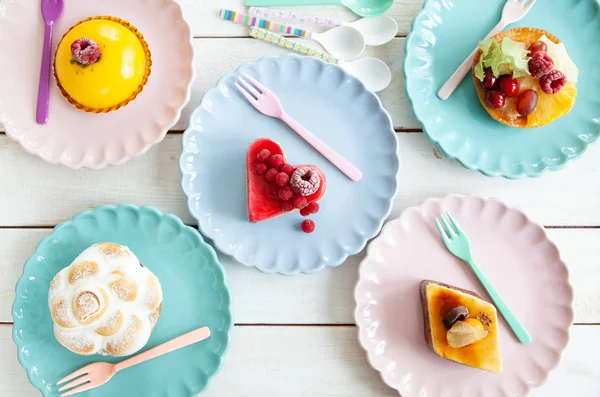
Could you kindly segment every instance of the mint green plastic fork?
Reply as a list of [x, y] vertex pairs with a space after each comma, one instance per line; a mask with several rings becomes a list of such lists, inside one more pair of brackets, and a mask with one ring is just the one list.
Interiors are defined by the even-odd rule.
[[450, 214], [446, 212], [447, 220], [443, 215], [436, 219], [437, 227], [444, 243], [449, 251], [455, 256], [468, 264], [492, 300], [498, 310], [505, 319], [511, 329], [519, 341], [523, 344], [527, 344], [531, 342], [531, 337], [523, 326], [485, 275], [482, 270], [475, 262], [473, 258], [469, 240], [467, 236]]

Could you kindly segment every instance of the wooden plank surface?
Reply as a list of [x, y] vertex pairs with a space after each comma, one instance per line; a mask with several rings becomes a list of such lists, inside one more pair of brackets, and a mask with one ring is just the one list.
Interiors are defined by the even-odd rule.
[[[4, 136], [0, 137], [0, 226], [52, 226], [69, 219], [78, 212], [105, 203], [131, 202], [140, 205], [153, 205], [165, 212], [176, 214], [189, 224], [195, 223], [187, 210], [185, 196], [181, 193], [178, 160], [181, 150], [181, 135], [172, 134], [143, 156], [133, 160], [125, 166], [113, 167], [98, 171], [84, 170], [72, 170], [59, 166], [50, 166], [39, 159], [26, 154], [19, 145]], [[587, 154], [561, 171], [548, 174], [540, 178], [512, 181], [501, 178], [490, 178], [464, 168], [454, 161], [439, 158], [430, 142], [420, 133], [402, 133], [398, 135], [401, 166], [398, 194], [395, 198], [392, 217], [396, 217], [406, 208], [417, 204], [429, 197], [457, 193], [473, 194], [496, 197], [523, 210], [536, 221], [548, 226], [599, 226], [600, 220], [600, 145], [592, 146]]]
[[[237, 325], [233, 331], [231, 349], [225, 359], [224, 367], [204, 396], [309, 396], [313, 397], [398, 396], [396, 392], [383, 384], [377, 372], [370, 368], [356, 338], [356, 330], [353, 326], [353, 289], [357, 276], [357, 267], [363, 256], [358, 254], [336, 269], [329, 269], [312, 276], [283, 277], [263, 274], [234, 263], [231, 259], [220, 256], [227, 273]], [[537, 222], [554, 227], [574, 227], [548, 230], [550, 237], [557, 243], [570, 270], [570, 279], [575, 289], [575, 322], [594, 325], [575, 325], [561, 365], [552, 373], [546, 385], [532, 392], [532, 397], [600, 397], [600, 295], [599, 285], [600, 229], [600, 147], [596, 144], [585, 156], [562, 171], [534, 179], [515, 181], [484, 177], [440, 156], [421, 133], [399, 133], [398, 138], [402, 167], [398, 194], [395, 199], [392, 217], [430, 196], [441, 196], [451, 193], [468, 193], [497, 197], [509, 204], [521, 208]], [[26, 153], [4, 135], [0, 137], [0, 305], [0, 397], [31, 397], [40, 395], [29, 383], [16, 358], [16, 348], [11, 338], [11, 306], [14, 299], [14, 285], [21, 273], [23, 264], [39, 240], [51, 232], [49, 228], [83, 210], [107, 203], [132, 202], [139, 205], [154, 205], [163, 211], [176, 214], [189, 224], [193, 223], [180, 188], [180, 175], [177, 164], [181, 148], [181, 134], [172, 134], [145, 155], [123, 166], [97, 171], [74, 171], [58, 166], [50, 166]], [[194, 34], [196, 79], [193, 85], [191, 100], [174, 130], [185, 130], [189, 115], [204, 95], [225, 74], [232, 72], [242, 63], [254, 61], [263, 56], [287, 54], [284, 50], [248, 38], [247, 28], [220, 20], [216, 15], [220, 7], [244, 11], [242, 0], [179, 0]], [[421, 128], [412, 115], [404, 90], [402, 67], [405, 35], [409, 32], [411, 20], [421, 7], [423, 0], [397, 0], [389, 14], [399, 25], [398, 37], [385, 46], [367, 49], [365, 56], [375, 56], [385, 61], [393, 69], [393, 83], [380, 97], [398, 130], [412, 130]], [[358, 18], [342, 6], [295, 8], [303, 13], [350, 21]], [[310, 26], [318, 32], [326, 28]]]
[[[360, 254], [350, 258], [338, 268], [324, 270], [314, 275], [287, 277], [263, 274], [253, 269], [245, 267], [224, 256], [220, 257], [226, 271], [228, 284], [232, 295], [232, 308], [237, 324], [353, 324], [354, 299], [353, 290], [358, 275], [357, 268], [364, 255]], [[600, 278], [600, 267], [597, 260], [600, 256], [600, 229], [591, 230], [581, 229], [549, 229], [550, 238], [560, 247], [563, 258], [570, 270], [570, 280], [575, 290], [575, 323], [600, 323], [600, 292], [597, 282]], [[0, 229], [0, 282], [0, 323], [12, 322], [11, 307], [14, 300], [14, 286], [21, 275], [23, 263], [32, 255], [36, 245], [44, 237], [50, 234], [51, 230], [27, 229]]]
[[[284, 395], [290, 397], [360, 397], [399, 396], [396, 391], [387, 387], [381, 380], [378, 373], [368, 365], [365, 354], [358, 344], [355, 327], [234, 327], [231, 348], [226, 355], [221, 373], [216, 376], [209, 388], [202, 396], [211, 397], [279, 397]], [[552, 372], [546, 384], [531, 393], [530, 397], [598, 397], [600, 393], [600, 346], [597, 342], [600, 337], [600, 327], [576, 326], [571, 333], [572, 341], [566, 349], [560, 366]], [[11, 326], [0, 326], [0, 351], [3, 355], [0, 365], [0, 396], [13, 397], [37, 397], [41, 394], [27, 382], [25, 371], [18, 365], [16, 347], [11, 338]]]

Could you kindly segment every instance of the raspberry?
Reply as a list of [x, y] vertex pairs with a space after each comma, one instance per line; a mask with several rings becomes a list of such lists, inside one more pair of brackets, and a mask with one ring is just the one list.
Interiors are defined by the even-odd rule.
[[294, 208], [299, 209], [301, 209], [307, 206], [308, 203], [306, 197], [302, 196], [297, 196], [293, 198], [293, 204]]
[[290, 180], [290, 185], [298, 195], [305, 196], [309, 196], [315, 193], [319, 189], [320, 183], [320, 178], [317, 172], [313, 170], [308, 166], [304, 166], [295, 170]]
[[280, 171], [284, 172], [290, 176], [292, 175], [295, 170], [295, 167], [289, 164], [285, 163], [280, 167]]
[[256, 165], [256, 173], [259, 175], [263, 175], [267, 172], [267, 168], [266, 164], [261, 164], [263, 163]]
[[259, 162], [266, 162], [268, 158], [269, 158], [271, 154], [269, 150], [267, 149], [263, 149], [257, 154], [256, 159]]
[[277, 168], [284, 164], [284, 160], [282, 155], [278, 154], [269, 156], [268, 163], [271, 167], [273, 167]]
[[288, 186], [283, 186], [285, 187], [280, 187], [278, 191], [278, 196], [280, 200], [285, 201], [289, 200], [293, 197], [293, 193], [292, 189]]
[[81, 38], [74, 41], [71, 45], [71, 51], [72, 55], [76, 61], [80, 64], [85, 66], [90, 65], [98, 61], [101, 55], [100, 48], [98, 44], [94, 41], [88, 38]]
[[267, 182], [271, 182], [275, 181], [276, 175], [278, 174], [278, 170], [275, 168], [271, 168], [267, 170], [264, 176], [264, 177]]
[[304, 220], [301, 225], [302, 229], [305, 233], [312, 233], [315, 229], [315, 225], [314, 221], [310, 220]]
[[540, 85], [543, 91], [548, 94], [555, 94], [559, 92], [564, 86], [567, 82], [566, 76], [562, 71], [554, 70], [549, 73], [545, 75], [540, 78]]
[[284, 186], [288, 185], [289, 180], [289, 176], [284, 172], [280, 172], [276, 175], [275, 180], [275, 182], [280, 186]]
[[529, 71], [533, 77], [541, 77], [552, 71], [554, 64], [553, 60], [543, 51], [537, 51], [532, 57], [529, 61], [528, 65]]
[[320, 208], [319, 204], [316, 202], [310, 202], [306, 208], [310, 211], [311, 214], [317, 214]]
[[311, 213], [308, 206], [303, 208], [300, 211], [301, 216], [305, 217], [310, 215]]
[[269, 196], [276, 198], [278, 198], [279, 186], [274, 183], [270, 184], [269, 183], [268, 192]]
[[282, 209], [285, 211], [292, 211], [294, 208], [291, 200], [287, 200], [281, 202]]

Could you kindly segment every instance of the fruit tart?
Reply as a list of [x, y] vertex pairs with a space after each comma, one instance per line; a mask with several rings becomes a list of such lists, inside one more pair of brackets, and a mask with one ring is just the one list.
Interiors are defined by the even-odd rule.
[[[322, 199], [326, 192], [327, 184], [325, 176], [319, 168], [313, 165], [292, 165], [286, 162], [286, 155], [282, 147], [276, 141], [266, 138], [260, 138], [250, 145], [247, 152], [247, 189], [248, 217], [250, 222], [255, 223], [263, 221], [297, 210], [304, 216], [315, 213], [319, 210], [318, 201]], [[316, 225], [311, 221], [307, 220], [302, 223], [302, 230], [308, 233], [312, 232]]]
[[498, 34], [489, 39], [479, 43], [479, 50], [474, 60], [472, 72], [480, 102], [492, 118], [505, 125], [518, 128], [533, 128], [546, 125], [567, 114], [574, 107], [577, 91], [578, 70], [562, 42], [550, 33], [540, 29], [526, 28], [514, 28]]
[[425, 336], [426, 341], [437, 355], [443, 358], [497, 374], [502, 372], [502, 362], [499, 339], [497, 313], [495, 307], [473, 292], [430, 280], [423, 280], [420, 285], [420, 293], [424, 320]]
[[150, 75], [151, 61], [151, 54], [143, 35], [130, 23], [119, 18], [107, 16], [89, 17], [77, 23], [67, 31], [58, 44], [54, 60], [54, 75], [58, 88], [67, 101], [80, 110], [95, 113], [104, 113], [118, 109], [128, 104], [140, 94]]

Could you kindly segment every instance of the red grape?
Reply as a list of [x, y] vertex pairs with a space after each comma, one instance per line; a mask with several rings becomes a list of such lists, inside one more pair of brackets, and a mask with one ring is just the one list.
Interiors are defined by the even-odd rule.
[[496, 84], [497, 79], [494, 75], [491, 69], [492, 68], [486, 68], [485, 71], [485, 76], [484, 78], [480, 83], [483, 89], [493, 89]]
[[508, 74], [506, 75], [502, 75], [498, 80], [498, 88], [504, 95], [508, 96], [512, 96], [517, 93], [519, 88], [519, 84], [517, 80], [512, 77], [513, 76]]
[[499, 91], [495, 90], [491, 90], [486, 93], [486, 101], [489, 106], [494, 109], [499, 109], [503, 107], [505, 103], [505, 95]]
[[540, 51], [547, 52], [547, 46], [544, 42], [540, 41], [535, 41], [529, 48], [529, 54], [527, 54], [531, 57], [536, 53]]
[[521, 93], [517, 99], [516, 106], [517, 111], [521, 116], [526, 116], [532, 113], [535, 109], [537, 105], [538, 101], [538, 95], [536, 91], [532, 89], [528, 89]]

